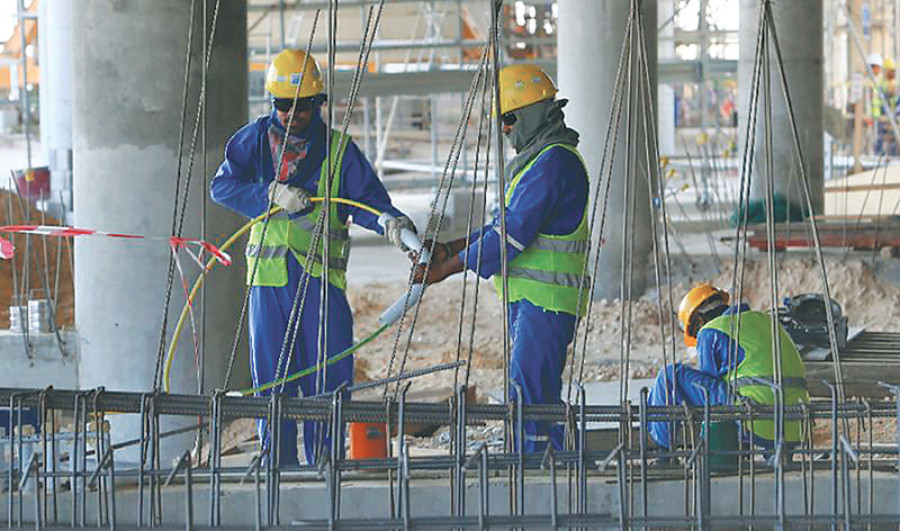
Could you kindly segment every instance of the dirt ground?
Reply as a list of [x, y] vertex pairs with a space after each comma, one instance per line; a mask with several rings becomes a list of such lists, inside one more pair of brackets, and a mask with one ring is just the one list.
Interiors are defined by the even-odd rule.
[[[61, 327], [70, 326], [74, 323], [74, 297], [71, 261], [71, 243], [68, 239], [37, 236], [27, 236], [0, 232], [0, 236], [12, 241], [16, 247], [16, 253], [13, 260], [0, 260], [0, 328], [9, 328], [9, 306], [14, 303], [14, 298], [28, 297], [25, 288], [27, 276], [28, 291], [36, 298], [44, 298], [43, 291], [48, 279], [51, 296], [55, 293], [58, 301], [58, 309], [56, 313], [57, 325]], [[33, 224], [59, 225], [56, 219], [44, 216], [29, 203], [27, 205], [28, 217], [24, 215], [17, 195], [11, 195], [5, 190], [0, 190], [0, 226], [25, 223], [26, 218]], [[59, 260], [58, 292], [55, 288], [57, 284], [57, 264]], [[28, 263], [27, 271], [25, 265], [26, 255]], [[10, 201], [12, 212], [10, 216]]]
[[[457, 278], [429, 288], [420, 307], [412, 340], [408, 342], [408, 326], [400, 337], [391, 374], [398, 374], [397, 365], [408, 348], [405, 371], [427, 367], [440, 363], [469, 358], [471, 341], [471, 382], [477, 385], [480, 398], [484, 392], [502, 393], [503, 377], [502, 340], [502, 311], [491, 282], [481, 282], [473, 336], [472, 329], [474, 282], [470, 275], [466, 296], [466, 310], [460, 332], [460, 312], [463, 296], [461, 279]], [[870, 330], [897, 330], [900, 319], [900, 287], [882, 280], [869, 261], [852, 257], [842, 261], [835, 259], [827, 261], [831, 294], [842, 306], [852, 326], [863, 326]], [[622, 302], [601, 300], [593, 303], [590, 318], [582, 321], [588, 326], [585, 360], [584, 381], [618, 380], [620, 368]], [[667, 304], [660, 313], [654, 290], [631, 304], [630, 377], [651, 377], [663, 363], [661, 320], [671, 334], [672, 316]], [[375, 329], [378, 315], [403, 292], [405, 284], [372, 283], [364, 286], [351, 286], [348, 293], [354, 312], [356, 334], [360, 337]], [[779, 263], [780, 297], [821, 291], [821, 270], [811, 258], [789, 258]], [[395, 345], [396, 331], [391, 329], [357, 354], [357, 377], [361, 380], [382, 378], [387, 375]], [[757, 310], [769, 308], [771, 300], [767, 262], [748, 260], [744, 283], [744, 300]], [[732, 264], [725, 261], [720, 274], [707, 279], [681, 279], [672, 286], [675, 305], [695, 281], [707, 280], [726, 289], [732, 286]], [[453, 386], [454, 370], [414, 379], [411, 390]], [[678, 360], [691, 360], [676, 328], [675, 355]], [[576, 362], [580, 363], [584, 339], [584, 326], [579, 326]], [[670, 338], [666, 343], [666, 360], [672, 360], [672, 342]], [[457, 378], [461, 383], [465, 372], [464, 367]], [[568, 382], [568, 369], [562, 380]]]

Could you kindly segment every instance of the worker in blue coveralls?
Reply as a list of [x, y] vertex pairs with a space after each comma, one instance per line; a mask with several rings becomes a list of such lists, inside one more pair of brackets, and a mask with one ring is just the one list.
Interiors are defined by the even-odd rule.
[[[528, 64], [506, 66], [499, 74], [502, 130], [517, 154], [506, 167], [507, 181], [505, 201], [509, 315], [509, 331], [511, 343], [510, 378], [521, 388], [523, 404], [561, 404], [562, 378], [568, 347], [574, 336], [578, 317], [583, 313], [588, 295], [587, 282], [581, 290], [589, 242], [586, 217], [589, 183], [586, 167], [577, 150], [579, 134], [566, 126], [562, 110], [568, 100], [555, 100], [557, 90], [552, 81], [538, 66]], [[493, 222], [467, 238], [436, 244], [426, 283], [435, 283], [466, 268], [477, 272], [484, 278], [493, 277], [502, 301], [500, 218], [496, 213]], [[527, 421], [524, 427], [524, 451], [542, 453], [551, 442], [556, 450], [564, 449], [564, 425], [547, 422]], [[510, 391], [511, 400], [519, 399], [514, 386]]]
[[[678, 315], [684, 329], [684, 341], [688, 347], [696, 347], [699, 370], [678, 363], [668, 366], [658, 375], [649, 395], [649, 405], [678, 405], [703, 406], [706, 400], [700, 386], [707, 391], [711, 406], [745, 402], [774, 406], [776, 397], [771, 385], [775, 380], [775, 364], [772, 345], [772, 320], [770, 314], [750, 310], [748, 305], [728, 306], [730, 294], [709, 284], [701, 284], [691, 289], [681, 301]], [[785, 406], [809, 401], [803, 363], [795, 344], [779, 322], [777, 326], [780, 340], [782, 387]], [[770, 420], [755, 419], [751, 426], [741, 426], [743, 438], [766, 450], [774, 449], [776, 427], [770, 416]], [[669, 431], [673, 423], [653, 422], [649, 424], [649, 434], [660, 447], [671, 448], [678, 443], [677, 436]], [[787, 420], [784, 424], [783, 442], [788, 449], [798, 443], [803, 435], [800, 420]]]
[[[394, 245], [408, 252], [400, 240], [401, 228], [416, 229], [406, 216], [393, 207], [387, 191], [356, 144], [334, 130], [331, 151], [333, 174], [331, 196], [354, 200], [394, 216], [382, 230], [376, 216], [360, 208], [332, 203], [330, 208], [328, 308], [327, 341], [321, 341], [319, 321], [323, 248], [321, 236], [310, 266], [306, 260], [322, 205], [309, 199], [324, 196], [327, 179], [326, 147], [327, 127], [320, 115], [320, 107], [325, 101], [323, 79], [315, 59], [298, 50], [284, 50], [273, 58], [266, 73], [266, 87], [272, 96], [273, 111], [238, 130], [226, 144], [225, 157], [211, 183], [212, 200], [252, 219], [265, 213], [268, 207], [281, 206], [283, 213], [253, 227], [246, 249], [248, 282], [251, 287], [249, 313], [251, 373], [254, 387], [319, 364], [322, 342], [329, 358], [351, 347], [353, 339], [351, 310], [345, 295], [347, 262], [350, 248], [348, 226], [351, 215], [354, 223], [386, 236]], [[348, 357], [322, 370], [284, 385], [284, 393], [294, 396], [299, 389], [307, 398], [353, 382], [353, 359]], [[296, 421], [285, 421], [281, 426], [277, 463], [284, 465], [298, 464]], [[322, 423], [305, 422], [303, 440], [307, 463], [316, 463], [316, 440], [324, 440], [325, 449], [331, 443], [328, 434], [319, 433]], [[265, 455], [272, 458], [267, 427], [261, 420], [258, 428]], [[302, 306], [298, 331], [287, 328], [294, 305]], [[294, 352], [282, 352], [286, 332], [296, 337]], [[308, 278], [305, 302], [296, 295]]]

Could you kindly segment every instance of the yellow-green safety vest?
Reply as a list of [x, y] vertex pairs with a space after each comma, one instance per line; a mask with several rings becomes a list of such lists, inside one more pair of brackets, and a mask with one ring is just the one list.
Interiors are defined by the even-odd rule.
[[[322, 276], [323, 237], [319, 239], [312, 261], [311, 268], [307, 266], [306, 258], [312, 239], [318, 217], [323, 207], [323, 203], [315, 203], [313, 210], [307, 214], [290, 220], [284, 213], [269, 218], [267, 229], [264, 222], [258, 223], [252, 227], [245, 251], [247, 262], [247, 283], [253, 286], [284, 287], [288, 283], [287, 262], [288, 252], [292, 253], [305, 270], [318, 278]], [[350, 250], [349, 225], [339, 219], [337, 203], [331, 203], [329, 211], [330, 220], [329, 249], [329, 282], [342, 290], [346, 289], [346, 272]], [[340, 189], [342, 158], [351, 137], [347, 136], [342, 144], [340, 132], [333, 131], [331, 155], [333, 174], [331, 197], [337, 197]], [[327, 164], [323, 161], [316, 196], [324, 197], [327, 178]], [[265, 242], [261, 241], [265, 229]]]
[[[583, 315], [590, 295], [588, 277], [583, 275], [589, 248], [589, 233], [587, 225], [587, 206], [586, 204], [579, 225], [572, 233], [565, 235], [554, 235], [539, 233], [534, 241], [509, 263], [508, 272], [509, 303], [524, 299], [545, 310], [568, 313], [578, 316]], [[508, 207], [517, 184], [543, 154], [551, 149], [558, 147], [576, 154], [584, 167], [584, 162], [576, 148], [565, 144], [552, 144], [545, 147], [514, 176], [505, 194], [505, 203]], [[494, 279], [496, 290], [501, 300], [503, 285], [501, 275], [495, 274]], [[522, 250], [523, 245], [507, 235], [510, 244]], [[579, 290], [583, 280], [581, 299], [579, 305]]]
[[[772, 348], [771, 315], [756, 311], [745, 311], [738, 314], [721, 315], [700, 328], [718, 330], [733, 338], [732, 333], [739, 331], [738, 344], [744, 351], [744, 360], [724, 378], [739, 397], [754, 404], [775, 405], [775, 392], [765, 383], [774, 383], [774, 364]], [[796, 346], [782, 326], [778, 324], [781, 347], [782, 384], [784, 405], [789, 406], [809, 401], [804, 365]], [[758, 436], [771, 441], [775, 440], [775, 425], [773, 420], [753, 419], [752, 432]], [[784, 420], [784, 439], [789, 442], [800, 442], [804, 433], [800, 420]], [[745, 421], [745, 426], [749, 429], [751, 424]]]
[[884, 79], [879, 79], [876, 84], [872, 86], [872, 95], [869, 115], [874, 118], [879, 118], [884, 115], [885, 106], [881, 95], [882, 91], [888, 99], [888, 108], [891, 113], [896, 112], [898, 101], [898, 95], [896, 92], [896, 85], [895, 81]]

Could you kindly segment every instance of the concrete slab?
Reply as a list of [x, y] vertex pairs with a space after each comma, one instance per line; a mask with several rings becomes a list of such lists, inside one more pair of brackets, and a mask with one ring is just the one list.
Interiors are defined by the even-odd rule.
[[21, 334], [0, 329], [0, 361], [4, 369], [0, 373], [0, 387], [42, 388], [52, 385], [58, 388], [78, 389], [77, 368], [77, 352], [78, 338], [74, 332], [61, 332], [63, 343], [62, 348], [54, 334], [29, 334], [28, 338], [30, 347], [26, 352], [25, 339]]
[[[758, 472], [753, 488], [746, 477], [742, 481], [737, 477], [716, 477], [711, 480], [711, 516], [735, 516], [749, 513], [750, 501], [753, 495], [756, 516], [773, 516], [774, 484], [770, 473]], [[390, 518], [391, 492], [382, 477], [347, 474], [341, 488], [341, 519], [355, 519], [375, 527], [378, 520]], [[329, 508], [329, 493], [322, 482], [287, 483], [283, 478], [280, 499], [280, 519], [282, 525], [326, 519]], [[266, 526], [265, 486], [257, 493], [251, 481], [246, 484], [225, 483], [221, 504], [223, 526], [254, 526], [258, 513]], [[207, 485], [198, 477], [190, 497], [180, 478], [162, 492], [163, 524], [170, 526], [186, 524], [187, 500], [191, 499], [195, 524], [205, 524], [208, 520], [210, 495]], [[682, 480], [651, 480], [647, 486], [647, 511], [650, 517], [683, 518], [695, 495], [693, 484], [686, 486]], [[787, 474], [785, 480], [785, 507], [788, 515], [803, 515], [804, 496], [813, 493], [812, 513], [823, 516], [832, 512], [830, 471], [822, 470], [816, 474], [813, 490], [804, 485], [802, 476], [796, 473]], [[416, 478], [410, 490], [410, 512], [413, 519], [449, 516], [451, 495], [448, 478]], [[871, 495], [874, 514], [896, 514], [898, 490], [897, 473], [875, 472], [871, 490], [868, 477], [851, 483], [852, 506], [856, 507], [857, 497], [867, 512]], [[609, 516], [613, 525], [618, 514], [620, 489], [613, 477], [593, 476], [588, 479], [588, 511], [593, 514]], [[527, 478], [525, 490], [526, 515], [546, 517], [546, 523], [528, 528], [544, 529], [549, 527], [552, 485], [547, 478]], [[136, 487], [116, 488], [116, 525], [134, 525], [137, 519], [138, 497]], [[489, 515], [494, 516], [509, 515], [509, 489], [502, 473], [489, 479]], [[480, 491], [477, 479], [471, 471], [466, 491], [466, 515], [477, 516]], [[72, 505], [70, 492], [58, 496], [58, 515], [60, 525], [70, 522]], [[568, 513], [568, 483], [562, 474], [559, 478], [557, 489], [559, 513]], [[33, 523], [36, 494], [26, 494], [22, 510], [24, 524]], [[96, 525], [98, 504], [93, 501], [97, 494], [92, 493], [87, 504], [86, 525]], [[638, 487], [632, 490], [634, 514], [641, 515], [645, 504]], [[8, 499], [5, 493], [0, 498], [0, 506], [6, 506]], [[149, 506], [145, 497], [144, 510]]]

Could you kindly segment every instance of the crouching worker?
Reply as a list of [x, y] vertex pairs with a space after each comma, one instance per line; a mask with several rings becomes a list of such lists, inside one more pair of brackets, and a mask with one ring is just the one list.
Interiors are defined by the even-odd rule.
[[[649, 405], [677, 405], [704, 406], [706, 398], [699, 386], [706, 390], [711, 405], [741, 403], [774, 406], [776, 402], [774, 390], [768, 385], [775, 382], [771, 316], [767, 313], [749, 310], [749, 306], [729, 306], [729, 293], [707, 284], [702, 284], [690, 290], [681, 301], [678, 316], [684, 328], [684, 339], [687, 346], [696, 346], [699, 370], [677, 363], [666, 367], [657, 377], [649, 396]], [[783, 401], [787, 406], [809, 401], [803, 363], [795, 344], [779, 323]], [[767, 450], [773, 450], [776, 431], [773, 419], [765, 420], [761, 417], [740, 427], [741, 438]], [[677, 445], [677, 436], [669, 431], [676, 423], [654, 422], [649, 425], [650, 435], [661, 448]], [[800, 420], [785, 420], [783, 441], [787, 451], [801, 441], [803, 432]]]

